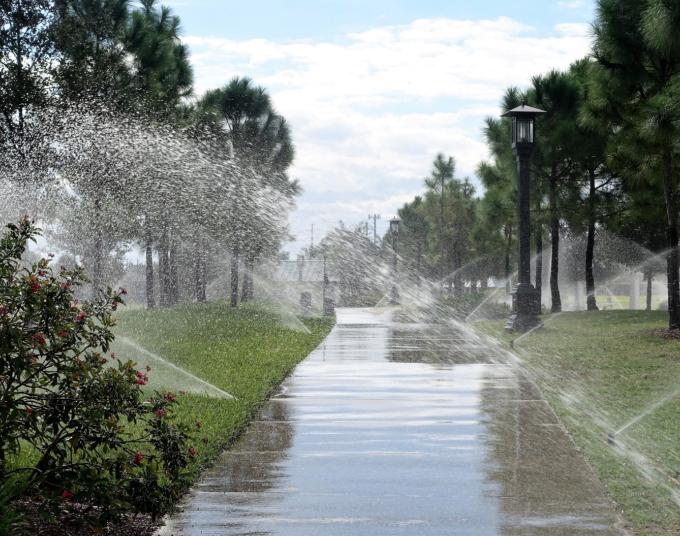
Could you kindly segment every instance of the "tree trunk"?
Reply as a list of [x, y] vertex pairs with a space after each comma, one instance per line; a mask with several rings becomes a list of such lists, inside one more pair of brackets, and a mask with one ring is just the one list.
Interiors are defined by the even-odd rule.
[[243, 276], [241, 298], [242, 302], [246, 302], [252, 300], [254, 292], [253, 276], [254, 264], [254, 260], [252, 256], [249, 255], [244, 258], [244, 271]]
[[559, 246], [560, 238], [559, 234], [560, 230], [559, 216], [557, 206], [557, 187], [555, 174], [551, 173], [549, 184], [550, 225], [551, 237], [551, 249], [550, 284], [552, 305], [551, 310], [553, 313], [562, 311], [561, 299], [558, 280], [559, 272]]
[[460, 298], [464, 293], [464, 283], [462, 275], [460, 272], [462, 267], [462, 263], [461, 256], [459, 252], [458, 245], [453, 247], [453, 269], [454, 267], [453, 284], [454, 296]]
[[421, 267], [422, 249], [422, 245], [420, 240], [418, 240], [417, 248], [416, 269], [416, 284], [418, 288], [421, 286]]
[[666, 227], [669, 251], [667, 257], [668, 304], [669, 322], [669, 330], [680, 329], [680, 285], [678, 239], [678, 215], [675, 188], [672, 169], [673, 165], [671, 148], [669, 146], [664, 152], [663, 158], [664, 186], [664, 193], [667, 215]]
[[587, 311], [595, 311], [599, 310], [596, 302], [595, 289], [595, 285], [593, 269], [596, 219], [596, 202], [595, 173], [593, 169], [589, 169], [589, 189], [588, 212], [588, 224], [587, 239], [585, 261], [585, 274], [587, 301]]
[[445, 183], [442, 175], [441, 182], [440, 209], [440, 219], [439, 232], [440, 246], [442, 249], [441, 254], [442, 256], [440, 266], [440, 286], [442, 283], [444, 278], [445, 270], [445, 266], [448, 259], [447, 251], [443, 251], [447, 249], [445, 240], [444, 235], [444, 195]]
[[159, 305], [162, 307], [167, 307], [170, 303], [169, 291], [170, 281], [168, 251], [168, 242], [167, 229], [164, 229], [162, 233], [158, 248], [159, 282]]
[[543, 234], [542, 236], [543, 227], [540, 222], [541, 204], [540, 197], [536, 195], [536, 217], [537, 225], [536, 223], [535, 242], [536, 253], [535, 268], [535, 287], [538, 292], [539, 306], [540, 307], [542, 284], [543, 258]]
[[647, 270], [646, 275], [647, 282], [646, 293], [646, 311], [651, 311], [652, 307], [652, 302], [653, 280], [653, 274], [652, 270]]
[[[92, 298], [93, 300], [97, 298], [102, 283], [103, 261], [104, 252], [103, 251], [103, 240], [101, 227], [98, 222], [95, 225], [95, 234], [93, 246], [93, 261], [91, 278], [92, 288]], [[95, 209], [95, 213], [99, 214], [101, 207], [101, 203], [99, 199], [96, 199], [94, 203]]]
[[196, 243], [194, 270], [195, 287], [194, 294], [196, 301], [202, 303], [206, 301], [206, 264], [204, 242], [203, 238], [199, 238]]
[[169, 301], [171, 305], [176, 305], [179, 301], [179, 282], [177, 266], [178, 260], [178, 254], [176, 241], [175, 237], [171, 237], [168, 255], [169, 294]]
[[232, 252], [230, 264], [230, 303], [231, 307], [236, 307], [238, 304], [239, 271], [239, 250], [237, 246]]
[[151, 233], [147, 231], [146, 245], [145, 243], [146, 263], [146, 294], [147, 308], [152, 309], [156, 307], [154, 288], [154, 274], [152, 242]]
[[92, 274], [91, 278], [92, 284], [92, 300], [96, 299], [99, 293], [101, 287], [102, 281], [103, 248], [102, 241], [101, 232], [97, 229], [94, 241], [93, 262]]

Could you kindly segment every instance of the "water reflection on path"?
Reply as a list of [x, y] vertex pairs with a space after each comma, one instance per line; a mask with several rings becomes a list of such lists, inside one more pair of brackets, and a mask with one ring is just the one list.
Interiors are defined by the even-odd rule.
[[195, 488], [180, 513], [164, 530], [164, 534], [207, 535], [482, 535], [559, 535], [614, 534], [615, 514], [594, 477], [546, 403], [532, 385], [484, 349], [448, 325], [396, 322], [388, 311], [344, 309], [338, 310], [338, 323], [325, 342], [301, 364], [244, 435]]

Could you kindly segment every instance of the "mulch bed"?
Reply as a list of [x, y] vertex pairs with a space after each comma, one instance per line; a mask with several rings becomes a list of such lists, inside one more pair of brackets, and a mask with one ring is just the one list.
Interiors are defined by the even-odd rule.
[[670, 330], [666, 328], [657, 329], [651, 330], [651, 335], [662, 338], [668, 340], [680, 340], [680, 330]]
[[[161, 525], [161, 521], [153, 521], [150, 516], [142, 515], [128, 515], [115, 524], [111, 523], [101, 528], [95, 528], [97, 512], [76, 503], [70, 503], [62, 507], [56, 519], [46, 519], [40, 512], [36, 504], [28, 502], [23, 502], [20, 507], [22, 515], [21, 520], [16, 528], [17, 535], [68, 536], [152, 536]], [[90, 518], [93, 523], [83, 523]]]

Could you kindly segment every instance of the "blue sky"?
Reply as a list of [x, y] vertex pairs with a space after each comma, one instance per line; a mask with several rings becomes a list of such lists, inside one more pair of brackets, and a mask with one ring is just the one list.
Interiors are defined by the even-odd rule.
[[383, 214], [383, 226], [402, 204], [422, 191], [423, 180], [437, 151], [455, 156], [459, 177], [473, 176], [478, 163], [487, 156], [481, 133], [484, 117], [499, 114], [498, 103], [507, 86], [528, 84], [531, 76], [555, 68], [564, 68], [588, 52], [590, 43], [589, 25], [594, 16], [593, 0], [496, 1], [428, 0], [308, 0], [232, 2], [213, 0], [173, 0], [166, 2], [181, 16], [184, 41], [190, 46], [195, 72], [197, 94], [225, 83], [234, 76], [249, 76], [268, 89], [278, 110], [290, 121], [298, 154], [292, 173], [305, 189], [291, 218], [291, 231], [298, 237], [287, 249], [294, 253], [309, 241], [309, 229], [314, 223], [317, 238], [341, 220], [354, 225], [371, 213]]
[[239, 2], [215, 0], [173, 0], [165, 3], [174, 8], [181, 16], [185, 33], [196, 35], [222, 35], [237, 39], [264, 37], [272, 39], [339, 39], [342, 35], [385, 25], [406, 24], [417, 18], [492, 19], [501, 16], [511, 17], [536, 27], [539, 32], [550, 33], [555, 25], [567, 20], [571, 22], [590, 22], [593, 17], [593, 2], [583, 1], [517, 0], [513, 1], [485, 0], [362, 0], [258, 0], [250, 2]]

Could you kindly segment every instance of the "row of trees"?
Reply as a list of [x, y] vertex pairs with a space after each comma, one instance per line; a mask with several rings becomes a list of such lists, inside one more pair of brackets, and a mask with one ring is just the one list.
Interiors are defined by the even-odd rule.
[[183, 299], [205, 300], [210, 279], [219, 279], [226, 250], [231, 260], [230, 294], [232, 305], [253, 296], [252, 270], [258, 259], [274, 255], [287, 235], [287, 216], [300, 187], [286, 174], [295, 156], [291, 133], [285, 119], [276, 112], [266, 91], [247, 78], [235, 78], [223, 87], [192, 100], [193, 75], [186, 46], [179, 39], [180, 19], [154, 0], [143, 0], [136, 7], [126, 0], [3, 0], [0, 12], [0, 168], [5, 187], [14, 198], [10, 209], [30, 210], [49, 225], [50, 236], [70, 256], [87, 266], [94, 293], [113, 280], [116, 265], [131, 248], [144, 252], [146, 263], [146, 302], [149, 307], [172, 305]]
[[[568, 70], [537, 75], [527, 89], [508, 88], [501, 104], [505, 111], [524, 103], [546, 110], [537, 123], [536, 148], [532, 163], [532, 221], [536, 266], [542, 266], [544, 243], [550, 241], [550, 288], [552, 312], [561, 311], [562, 303], [559, 285], [561, 238], [567, 233], [586, 237], [580, 265], [586, 285], [588, 310], [598, 309], [595, 297], [596, 237], [608, 232], [634, 241], [647, 250], [665, 255], [667, 262], [669, 327], [680, 330], [680, 293], [678, 243], [678, 154], [680, 146], [680, 35], [674, 30], [680, 22], [680, 3], [661, 0], [599, 0], [592, 55], [574, 63]], [[476, 198], [468, 181], [455, 178], [455, 161], [439, 154], [425, 183], [426, 192], [399, 210], [402, 221], [401, 253], [418, 272], [428, 272], [460, 292], [463, 278], [483, 282], [492, 275], [510, 280], [513, 271], [516, 233], [516, 164], [510, 141], [508, 119], [487, 118], [484, 132], [492, 157], [479, 165], [478, 175], [485, 189], [482, 198]], [[640, 264], [650, 284], [656, 265], [638, 253], [622, 252], [630, 266]], [[541, 268], [535, 271], [536, 287], [543, 288]]]

